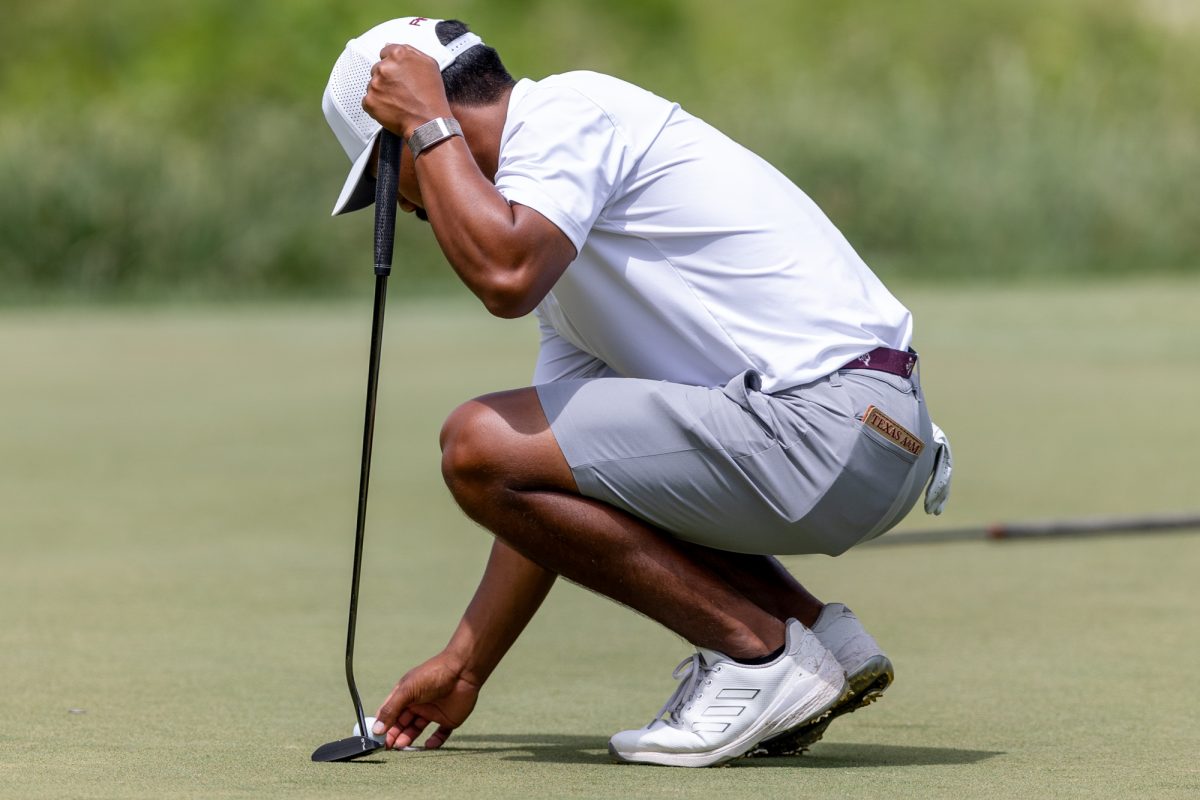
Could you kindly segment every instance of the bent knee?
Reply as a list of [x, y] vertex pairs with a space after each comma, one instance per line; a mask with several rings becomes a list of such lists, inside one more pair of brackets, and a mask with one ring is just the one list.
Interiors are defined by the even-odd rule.
[[461, 405], [452, 412], [443, 424], [440, 436], [443, 477], [452, 490], [465, 483], [476, 483], [488, 476], [496, 476], [500, 471], [497, 456], [504, 448], [503, 423], [491, 408], [476, 399]]
[[442, 471], [447, 484], [456, 496], [473, 489], [526, 488], [575, 490], [574, 480], [542, 410], [535, 389], [523, 389], [484, 396], [463, 404], [454, 410], [445, 421], [441, 431]]

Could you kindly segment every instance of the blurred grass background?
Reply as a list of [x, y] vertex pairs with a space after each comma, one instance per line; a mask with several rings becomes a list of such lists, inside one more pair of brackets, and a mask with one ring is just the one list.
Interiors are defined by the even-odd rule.
[[[611, 72], [677, 101], [772, 160], [818, 201], [883, 278], [981, 280], [1198, 271], [1200, 208], [1194, 186], [1200, 171], [1200, 6], [1190, 0], [1048, 0], [872, 1], [759, 0], [731, 5], [713, 0], [615, 0], [599, 3], [528, 0], [441, 2], [409, 7], [387, 2], [204, 0], [165, 2], [46, 0], [7, 6], [0, 38], [0, 301], [340, 294], [364, 264], [370, 214], [326, 218], [348, 165], [319, 112], [319, 95], [343, 42], [380, 20], [408, 12], [462, 18], [500, 51], [514, 75], [536, 77], [580, 67]], [[400, 226], [405, 292], [459, 293], [422, 226]]]

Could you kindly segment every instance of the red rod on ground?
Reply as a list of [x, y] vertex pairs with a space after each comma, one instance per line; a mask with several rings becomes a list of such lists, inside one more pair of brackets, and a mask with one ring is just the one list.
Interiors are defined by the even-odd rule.
[[968, 541], [1002, 541], [1018, 539], [1084, 537], [1088, 536], [1155, 532], [1200, 533], [1200, 513], [1152, 515], [1136, 517], [1116, 517], [1084, 518], [991, 524], [982, 526], [902, 532], [886, 535], [868, 543], [873, 546]]

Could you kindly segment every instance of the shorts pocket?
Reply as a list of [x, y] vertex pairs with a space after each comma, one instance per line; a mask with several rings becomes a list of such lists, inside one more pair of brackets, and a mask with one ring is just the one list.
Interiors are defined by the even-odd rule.
[[859, 542], [892, 513], [899, 496], [907, 485], [916, 457], [860, 422], [848, 456], [836, 478], [802, 521], [804, 528], [822, 536], [824, 550], [819, 551], [836, 556]]
[[888, 453], [900, 459], [908, 465], [914, 464], [918, 456], [889, 439], [866, 424], [861, 424], [861, 430], [867, 440]]
[[748, 370], [732, 378], [722, 389], [710, 389], [705, 392], [706, 407], [699, 415], [719, 447], [735, 458], [741, 458], [763, 452], [777, 444], [766, 396], [758, 392], [760, 377], [752, 370]]
[[865, 513], [858, 515], [863, 525], [868, 529], [881, 519], [895, 501], [897, 495], [906, 483], [910, 471], [917, 457], [865, 424], [861, 424], [856, 442], [849, 459], [844, 466], [844, 472], [852, 475], [859, 501]]

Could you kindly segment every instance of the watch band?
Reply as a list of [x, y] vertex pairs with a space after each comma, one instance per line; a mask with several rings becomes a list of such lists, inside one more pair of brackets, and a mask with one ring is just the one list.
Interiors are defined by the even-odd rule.
[[456, 119], [449, 117], [441, 117], [429, 121], [417, 127], [408, 140], [408, 144], [415, 160], [421, 153], [434, 145], [454, 136], [462, 136], [462, 128]]

